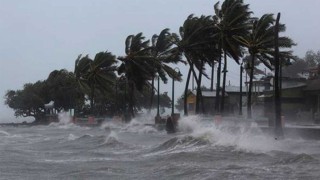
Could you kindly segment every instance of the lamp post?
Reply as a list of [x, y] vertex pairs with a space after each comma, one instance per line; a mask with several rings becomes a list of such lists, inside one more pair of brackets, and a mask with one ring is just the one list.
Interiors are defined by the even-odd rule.
[[[174, 81], [175, 77], [172, 77], [172, 113], [171, 114], [173, 118], [174, 114], [174, 83], [175, 79]], [[179, 76], [181, 76], [181, 73], [179, 68], [177, 67], [174, 69], [178, 75]]]

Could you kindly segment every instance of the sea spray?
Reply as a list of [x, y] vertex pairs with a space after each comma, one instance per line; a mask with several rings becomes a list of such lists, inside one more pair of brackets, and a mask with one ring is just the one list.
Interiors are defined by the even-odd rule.
[[69, 112], [62, 112], [58, 114], [59, 124], [62, 125], [70, 124], [72, 121], [72, 117], [67, 113]]
[[152, 133], [157, 131], [152, 127], [150, 126], [152, 125], [148, 119], [144, 116], [142, 117], [138, 117], [131, 120], [126, 126], [121, 129], [121, 131], [133, 132], [138, 133]]
[[218, 126], [215, 125], [213, 121], [203, 120], [202, 116], [187, 116], [189, 117], [184, 117], [179, 120], [179, 131], [187, 134], [184, 136], [192, 136], [192, 137], [205, 139], [210, 141], [213, 146], [217, 146], [232, 147], [236, 150], [250, 152], [265, 153], [275, 151], [281, 151], [295, 153], [316, 153], [320, 146], [320, 145], [317, 145], [320, 141], [315, 141], [309, 142], [314, 144], [314, 148], [309, 148], [307, 149], [300, 146], [301, 143], [306, 143], [306, 140], [298, 139], [293, 139], [287, 138], [283, 140], [275, 140], [273, 136], [268, 135], [262, 132], [258, 125], [254, 122], [247, 121], [246, 119], [239, 119], [233, 118], [233, 121], [228, 122], [227, 120]]
[[68, 138], [66, 138], [70, 141], [76, 140], [76, 139], [80, 137], [73, 135], [75, 134], [69, 134]]
[[217, 128], [214, 124], [213, 122], [210, 122], [206, 120], [201, 120], [201, 116], [187, 116], [189, 117], [184, 117], [179, 120], [179, 131], [190, 134], [191, 136], [198, 137], [207, 138], [208, 136], [212, 136]]
[[115, 131], [111, 131], [107, 137], [106, 138], [104, 144], [112, 144], [120, 142], [117, 140], [119, 139], [117, 133]]
[[157, 129], [156, 130], [153, 126], [147, 125], [143, 126], [140, 130], [139, 128], [138, 133], [143, 134], [147, 134], [154, 133], [158, 132]]
[[114, 129], [118, 129], [123, 128], [124, 124], [120, 122], [116, 121], [105, 121], [105, 122], [101, 124], [100, 129], [107, 130]]
[[[59, 120], [58, 122], [54, 122], [50, 123], [50, 125], [48, 126], [57, 127], [61, 129], [62, 129], [79, 128], [80, 126], [75, 125], [72, 121], [72, 116], [67, 112], [60, 112], [58, 115], [58, 120]], [[83, 129], [89, 129], [89, 127], [80, 127]]]

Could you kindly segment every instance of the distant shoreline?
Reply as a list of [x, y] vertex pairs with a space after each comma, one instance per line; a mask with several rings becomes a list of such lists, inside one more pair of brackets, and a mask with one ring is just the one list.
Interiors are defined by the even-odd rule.
[[30, 126], [45, 125], [49, 125], [49, 123], [42, 123], [28, 122], [23, 122], [15, 123], [11, 122], [13, 123], [0, 123], [0, 127], [5, 126], [10, 126], [14, 127], [21, 126]]

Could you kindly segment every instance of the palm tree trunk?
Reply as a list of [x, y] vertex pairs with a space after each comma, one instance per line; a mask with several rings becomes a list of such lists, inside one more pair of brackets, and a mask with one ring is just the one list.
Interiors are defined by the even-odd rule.
[[242, 116], [242, 79], [243, 67], [241, 62], [240, 71], [240, 90], [239, 105], [239, 115]]
[[[202, 74], [202, 70], [203, 69], [199, 70], [199, 75], [197, 83], [197, 87], [196, 102], [196, 114], [199, 114], [200, 113], [199, 108], [200, 110], [200, 103], [202, 103], [201, 99], [202, 100], [201, 86]], [[201, 61], [201, 67], [203, 67], [203, 61]]]
[[223, 115], [224, 111], [225, 97], [225, 90], [226, 82], [227, 66], [227, 56], [225, 50], [224, 53], [224, 64], [223, 77], [223, 81], [222, 92], [221, 107], [221, 112]]
[[91, 90], [90, 105], [90, 110], [92, 116], [94, 113], [94, 101], [95, 89], [94, 85], [92, 85]]
[[132, 82], [129, 82], [130, 89], [129, 90], [129, 108], [130, 116], [128, 120], [131, 120], [131, 116], [133, 118], [135, 117], [134, 112], [134, 86]]
[[196, 83], [198, 81], [194, 68], [193, 69], [193, 64], [190, 59], [188, 55], [186, 53], [185, 56], [190, 67], [188, 74], [187, 80], [185, 88], [184, 105], [184, 115], [186, 116], [188, 115], [187, 104], [187, 96], [189, 84], [191, 73], [192, 72], [195, 79], [196, 79]]
[[190, 66], [188, 73], [186, 81], [185, 91], [184, 92], [184, 115], [187, 116], [188, 116], [188, 111], [187, 107], [188, 109], [187, 101], [188, 89], [191, 73], [191, 68]]
[[275, 26], [274, 28], [275, 30], [275, 37], [274, 41], [275, 45], [275, 92], [274, 90], [275, 96], [275, 134], [276, 138], [281, 138], [284, 136], [282, 127], [281, 118], [281, 104], [279, 86], [279, 70], [280, 66], [279, 57], [279, 44], [278, 46], [279, 27], [280, 13], [278, 13]]
[[[221, 64], [222, 58], [221, 53], [220, 53], [219, 62], [218, 61], [217, 77], [216, 93], [216, 96], [215, 109], [217, 113], [220, 113], [220, 82], [221, 68]], [[219, 44], [220, 48], [219, 46], [219, 52], [222, 52], [221, 51], [221, 43]]]
[[214, 67], [215, 65], [213, 61], [212, 65], [211, 74], [211, 82], [210, 91], [213, 91], [214, 81]]
[[149, 109], [148, 113], [150, 114], [153, 104], [154, 94], [154, 76], [152, 79], [152, 83], [151, 87], [152, 85], [151, 96], [150, 102]]
[[247, 118], [250, 119], [252, 118], [251, 100], [252, 98], [252, 91], [253, 79], [254, 63], [255, 55], [253, 54], [251, 54], [251, 58], [250, 71], [250, 75], [249, 79], [250, 77], [249, 84], [249, 89], [247, 101]]
[[159, 118], [160, 118], [160, 78], [158, 74], [157, 81], [158, 79], [157, 84], [157, 113], [156, 117]]

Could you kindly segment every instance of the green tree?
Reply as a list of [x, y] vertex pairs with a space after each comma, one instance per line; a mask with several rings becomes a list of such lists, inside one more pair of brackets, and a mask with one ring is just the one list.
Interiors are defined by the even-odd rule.
[[30, 116], [35, 118], [35, 123], [39, 123], [44, 121], [45, 119], [45, 109], [44, 105], [49, 102], [49, 97], [48, 97], [46, 85], [44, 81], [38, 81], [35, 83], [29, 83], [25, 84], [22, 90], [8, 90], [5, 96], [5, 103], [8, 107], [12, 108], [15, 112], [15, 116], [18, 117], [28, 117]]
[[66, 111], [70, 109], [80, 109], [84, 104], [84, 92], [83, 94], [81, 90], [80, 92], [79, 86], [76, 80], [75, 76], [73, 72], [70, 72], [64, 69], [60, 69], [62, 70], [55, 70], [50, 73], [46, 81], [45, 82], [47, 86], [48, 90], [48, 93], [51, 101], [54, 101], [54, 105], [55, 109], [59, 112], [62, 110]]
[[313, 68], [320, 64], [320, 53], [319, 49], [317, 52], [312, 51], [314, 50], [310, 50], [306, 52], [304, 59], [307, 63], [309, 68]]
[[[139, 92], [137, 91], [135, 96], [137, 97], [136, 105], [137, 109], [141, 110], [142, 109], [144, 108], [147, 109], [149, 108], [149, 105], [151, 92], [148, 88], [144, 88], [143, 92]], [[159, 94], [159, 106], [162, 107], [170, 108], [171, 106], [171, 99], [166, 92], [163, 93]], [[153, 104], [152, 108], [156, 108], [158, 106], [155, 104]], [[157, 97], [155, 96], [154, 95], [154, 100], [152, 101], [156, 101]]]
[[284, 66], [282, 69], [282, 73], [283, 77], [298, 78], [300, 77], [299, 73], [301, 73], [302, 74], [307, 72], [308, 67], [308, 63], [303, 59], [299, 59], [295, 61], [294, 61], [288, 66]]

